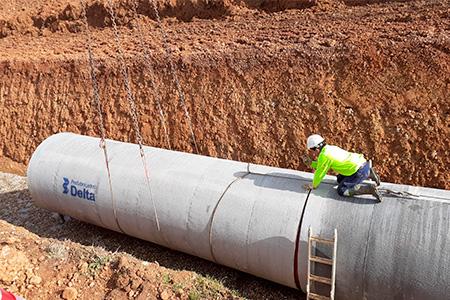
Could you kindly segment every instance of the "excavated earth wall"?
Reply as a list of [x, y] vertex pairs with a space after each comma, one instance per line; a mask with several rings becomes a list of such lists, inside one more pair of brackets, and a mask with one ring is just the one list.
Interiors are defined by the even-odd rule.
[[[373, 161], [384, 181], [449, 189], [450, 53], [450, 10], [447, 1], [304, 1], [292, 10], [293, 2], [233, 1], [159, 2], [174, 59], [201, 154], [276, 166], [307, 170], [299, 157], [305, 150], [305, 138], [311, 133], [321, 133], [329, 142], [364, 154]], [[92, 91], [86, 54], [84, 31], [78, 3], [59, 0], [51, 7], [42, 3], [18, 12], [20, 16], [14, 20], [4, 15], [0, 25], [10, 22], [12, 30], [2, 29], [0, 37], [0, 156], [25, 165], [36, 146], [49, 135], [63, 130], [98, 136], [97, 120], [90, 102]], [[88, 3], [88, 14], [94, 46], [94, 53], [99, 61], [98, 78], [108, 138], [134, 142], [135, 134], [130, 119], [122, 77], [116, 60], [111, 26], [104, 3], [96, 1]], [[155, 70], [154, 78], [162, 98], [172, 149], [194, 152], [188, 125], [178, 98], [159, 32], [148, 4], [141, 0], [138, 10], [145, 28], [145, 40], [151, 52], [151, 61]], [[137, 21], [130, 15], [128, 2], [120, 2], [118, 13], [120, 27], [139, 113], [140, 126], [145, 144], [167, 148], [149, 80], [152, 76], [146, 68], [133, 30]]]

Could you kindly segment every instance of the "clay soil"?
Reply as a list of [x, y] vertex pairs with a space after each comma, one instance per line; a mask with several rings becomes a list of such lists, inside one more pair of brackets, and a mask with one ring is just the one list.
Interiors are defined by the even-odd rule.
[[[447, 0], [406, 1], [382, 0], [160, 0], [157, 4], [169, 40], [168, 45], [192, 121], [192, 126], [200, 154], [308, 171], [299, 158], [305, 150], [305, 137], [312, 133], [321, 133], [331, 143], [362, 153], [371, 158], [384, 181], [446, 189], [450, 189], [450, 6]], [[93, 281], [99, 292], [98, 299], [120, 291], [132, 298], [143, 294], [143, 282], [148, 282], [151, 295], [161, 298], [165, 281], [170, 287], [170, 297], [187, 298], [192, 291], [198, 292], [200, 298], [230, 298], [277, 299], [298, 297], [296, 293], [291, 290], [196, 259], [142, 242], [74, 221], [68, 225], [60, 225], [45, 212], [32, 208], [26, 187], [23, 183], [18, 191], [1, 195], [0, 228], [8, 240], [0, 245], [22, 251], [32, 269], [47, 270], [48, 285], [30, 283], [31, 278], [40, 272], [24, 276], [20, 286], [0, 280], [1, 284], [34, 299], [36, 295], [34, 288], [40, 285], [47, 294], [43, 299], [60, 295], [71, 279], [61, 279], [80, 261], [101, 266], [93, 279], [81, 271], [78, 283], [71, 283], [85, 298]], [[53, 133], [67, 131], [98, 136], [98, 118], [91, 104], [92, 92], [86, 49], [86, 34], [79, 2], [68, 0], [37, 1], [12, 0], [0, 2], [0, 170], [24, 175], [29, 157], [39, 143]], [[189, 130], [189, 125], [179, 98], [155, 15], [148, 0], [138, 0], [137, 19], [132, 12], [132, 1], [114, 1], [121, 41], [130, 75], [132, 93], [136, 100], [140, 129], [146, 145], [168, 148], [153, 92], [161, 96], [171, 149], [195, 153]], [[136, 134], [131, 120], [106, 1], [87, 1], [87, 13], [94, 55], [98, 63], [96, 70], [107, 137], [135, 143]], [[114, 281], [123, 268], [119, 261], [129, 253], [132, 273], [145, 261], [163, 260], [163, 267], [150, 264], [153, 273], [140, 277], [132, 290]], [[48, 246], [57, 242], [69, 250], [63, 261], [69, 268], [52, 270], [62, 262], [53, 258]], [[8, 211], [11, 203], [27, 205], [29, 221], [15, 221]], [[106, 249], [88, 248], [92, 231]], [[147, 67], [139, 41], [143, 41], [150, 53], [149, 60], [154, 72]], [[130, 245], [120, 255], [112, 248], [124, 242], [140, 249], [137, 254]], [[186, 268], [188, 281], [167, 280], [166, 272], [182, 278]], [[143, 28], [143, 36], [136, 35], [137, 23]], [[185, 287], [182, 295], [175, 292], [179, 284]], [[216, 293], [209, 280], [220, 284]], [[108, 256], [107, 263], [98, 257]], [[205, 288], [199, 282], [208, 281]]]
[[[449, 189], [450, 51], [450, 10], [448, 1], [269, 1], [247, 0], [189, 1], [159, 1], [163, 25], [167, 31], [174, 61], [201, 154], [270, 165], [305, 170], [299, 157], [305, 148], [305, 136], [318, 131], [332, 143], [363, 153], [373, 160], [384, 181]], [[77, 1], [2, 1], [0, 8], [0, 139], [0, 156], [25, 165], [36, 146], [49, 135], [63, 130], [98, 136], [97, 121], [89, 105], [92, 92], [80, 6]], [[131, 12], [131, 3], [116, 2], [119, 28], [132, 79], [132, 90], [137, 100], [140, 125], [145, 145], [167, 147], [149, 79], [154, 79], [161, 97], [172, 149], [194, 152], [188, 125], [174, 85], [158, 29], [148, 0], [141, 0], [138, 6], [139, 21], [145, 32], [143, 39], [149, 48], [154, 74], [145, 67], [138, 39], [132, 31], [138, 21]], [[94, 54], [99, 61], [98, 77], [108, 138], [135, 142], [133, 126], [130, 121], [123, 82], [117, 63], [111, 21], [104, 3], [89, 1], [87, 10], [88, 20], [91, 26]]]

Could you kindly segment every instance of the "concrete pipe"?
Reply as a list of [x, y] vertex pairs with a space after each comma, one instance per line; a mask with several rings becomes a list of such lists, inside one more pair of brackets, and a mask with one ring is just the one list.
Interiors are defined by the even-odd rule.
[[[112, 187], [111, 191], [99, 139], [69, 133], [61, 133], [49, 137], [38, 146], [29, 163], [28, 174], [29, 189], [36, 205], [97, 225], [200, 257], [288, 286], [305, 290], [307, 266], [307, 230], [310, 225], [316, 234], [331, 238], [333, 229], [337, 228], [339, 237], [337, 261], [336, 299], [446, 299], [450, 293], [449, 221], [450, 211], [450, 191], [400, 185], [383, 184], [383, 188], [387, 188], [399, 194], [386, 195], [383, 203], [377, 204], [370, 197], [350, 198], [339, 197], [334, 189], [335, 178], [328, 175], [321, 187], [308, 194], [301, 187], [312, 180], [312, 174], [148, 147], [144, 147], [150, 176], [150, 190], [148, 185], [137, 145], [107, 140]], [[157, 229], [153, 203], [156, 207], [160, 230]]]

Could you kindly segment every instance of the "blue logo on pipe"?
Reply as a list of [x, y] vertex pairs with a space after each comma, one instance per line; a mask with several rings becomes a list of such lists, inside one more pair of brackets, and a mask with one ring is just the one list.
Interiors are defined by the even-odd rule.
[[64, 188], [63, 193], [66, 194], [67, 194], [69, 190], [67, 186], [68, 186], [70, 182], [68, 178], [64, 177], [63, 178], [63, 182], [64, 180], [63, 186], [63, 190]]
[[96, 185], [82, 182], [77, 180], [71, 180], [65, 177], [63, 177], [63, 185], [62, 183], [63, 190], [63, 194], [67, 194], [73, 197], [75, 197], [83, 199], [90, 201], [95, 201], [95, 193], [97, 188]]

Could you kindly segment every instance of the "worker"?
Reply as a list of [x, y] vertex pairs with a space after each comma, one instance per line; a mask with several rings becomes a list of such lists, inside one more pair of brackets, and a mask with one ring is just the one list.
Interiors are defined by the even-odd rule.
[[[338, 173], [337, 178], [338, 186], [337, 191], [340, 196], [349, 196], [369, 194], [374, 196], [380, 203], [382, 199], [377, 188], [380, 184], [380, 178], [372, 167], [370, 162], [367, 161], [362, 154], [354, 153], [346, 151], [336, 146], [326, 144], [324, 138], [314, 133], [307, 138], [307, 147], [313, 156], [314, 160], [307, 155], [303, 156], [304, 163], [315, 169], [314, 176], [312, 184], [305, 185], [305, 189], [309, 190], [317, 188], [330, 168]], [[374, 181], [376, 185], [363, 183], [365, 179], [370, 179]]]

